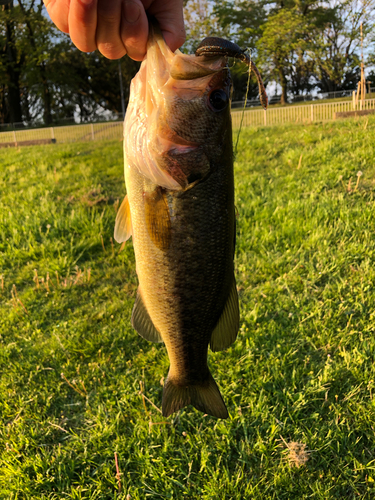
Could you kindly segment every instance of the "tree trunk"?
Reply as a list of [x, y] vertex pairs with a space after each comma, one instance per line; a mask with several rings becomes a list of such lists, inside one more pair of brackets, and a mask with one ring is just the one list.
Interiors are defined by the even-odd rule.
[[[42, 61], [41, 63], [36, 65], [39, 69], [40, 80], [42, 85], [42, 96], [44, 108], [43, 113], [44, 124], [48, 125], [52, 123], [51, 102], [51, 96], [49, 87], [48, 82], [47, 73], [45, 63]], [[28, 31], [28, 39], [33, 50], [37, 53], [37, 46], [34, 35], [34, 31], [31, 24], [30, 19], [26, 19], [26, 24]], [[26, 14], [26, 11], [22, 1], [19, 0], [19, 4], [24, 14]]]
[[6, 98], [6, 86], [7, 85], [3, 84], [0, 87], [0, 124], [8, 123], [9, 121], [9, 112], [7, 103]]
[[[6, 68], [8, 79], [7, 85], [8, 89], [9, 120], [11, 123], [22, 122], [22, 117], [21, 96], [19, 83], [20, 79], [20, 65], [17, 61], [17, 51], [15, 47], [14, 24], [12, 20], [8, 20], [6, 23], [6, 46], [5, 50], [7, 59]], [[3, 6], [3, 11], [10, 11], [13, 7], [13, 2]]]
[[47, 125], [52, 123], [51, 104], [51, 98], [50, 91], [47, 78], [45, 65], [43, 61], [40, 65], [40, 72], [43, 89], [43, 94], [44, 110], [43, 115], [44, 119], [44, 123]]
[[284, 105], [288, 102], [287, 93], [287, 81], [285, 73], [281, 67], [278, 68], [280, 82], [281, 88], [281, 104]]

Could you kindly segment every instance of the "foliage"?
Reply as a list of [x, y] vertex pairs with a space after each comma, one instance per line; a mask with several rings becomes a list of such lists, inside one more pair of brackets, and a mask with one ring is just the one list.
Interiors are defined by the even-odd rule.
[[198, 45], [205, 37], [212, 36], [223, 36], [224, 34], [221, 30], [218, 23], [218, 18], [214, 9], [214, 3], [209, 0], [189, 0], [184, 7], [184, 16], [186, 35], [187, 39], [183, 47], [183, 51], [189, 53], [194, 53]]
[[[213, 11], [217, 18], [219, 23], [221, 36], [225, 37], [233, 41], [250, 53], [253, 61], [259, 66], [259, 59], [257, 50], [257, 46], [261, 32], [261, 26], [266, 16], [266, 12], [261, 3], [254, 1], [241, 0], [227, 1], [214, 3]], [[247, 93], [248, 75], [246, 69], [243, 64], [236, 64], [231, 67], [231, 71], [234, 85], [233, 88], [233, 101], [242, 100]], [[253, 73], [251, 75], [249, 89], [249, 97], [258, 96], [258, 86], [256, 78]], [[267, 84], [269, 74], [268, 72], [261, 74], [266, 84]]]
[[[56, 101], [55, 112], [57, 116], [69, 116], [69, 106], [73, 117], [73, 111], [79, 112], [80, 121], [85, 122], [96, 117], [102, 109], [116, 113], [121, 112], [121, 97], [119, 79], [119, 60], [109, 60], [105, 58], [97, 51], [87, 54], [82, 53], [66, 41], [62, 50], [60, 46], [56, 48], [56, 55], [51, 61], [51, 71], [55, 76], [53, 87]], [[131, 80], [139, 68], [140, 64], [126, 57], [120, 60], [123, 82], [125, 103], [128, 101]]]
[[[281, 86], [282, 104], [289, 98], [316, 90], [327, 91], [355, 88], [360, 76], [360, 23], [363, 27], [366, 62], [369, 68], [374, 65], [375, 31], [375, 0], [336, 0], [332, 1], [306, 0], [184, 0], [184, 8], [187, 40], [183, 47], [184, 52], [193, 53], [202, 39], [207, 36], [220, 36], [231, 39], [250, 51], [253, 60], [261, 70], [265, 83], [275, 82]], [[68, 36], [59, 32], [48, 18], [42, 0], [10, 0], [0, 9], [0, 124], [6, 123], [42, 121], [47, 124], [75, 118], [84, 121], [92, 120], [104, 112], [108, 114], [121, 112], [120, 89], [118, 74], [118, 62], [107, 60], [97, 52], [86, 54], [79, 52], [73, 45]], [[234, 100], [244, 99], [247, 87], [247, 73], [243, 65], [236, 64], [232, 72], [234, 81]], [[126, 103], [128, 97], [130, 81], [140, 66], [125, 56], [121, 61]], [[253, 76], [250, 82], [250, 97], [258, 93], [256, 81]]]
[[[81, 121], [95, 118], [97, 114], [105, 110], [117, 113], [121, 112], [120, 86], [118, 72], [118, 61], [109, 61], [97, 52], [86, 54], [82, 53], [75, 48], [68, 37], [57, 30], [47, 16], [42, 0], [18, 0], [17, 5], [9, 4], [0, 11], [0, 40], [5, 48], [0, 54], [0, 122], [13, 122], [42, 120], [46, 124], [73, 117], [78, 114]], [[139, 64], [125, 57], [121, 62], [125, 99], [127, 101], [131, 79], [139, 68]]]
[[20, 54], [16, 44], [17, 24], [16, 22], [19, 18], [19, 9], [13, 9], [13, 1], [1, 6], [0, 17], [0, 78], [1, 76], [0, 85], [0, 123], [7, 120], [18, 121], [22, 118], [20, 87], [20, 74], [22, 66], [24, 62], [24, 55]]
[[213, 12], [221, 33], [236, 41], [241, 45], [252, 50], [254, 61], [263, 67], [263, 76], [266, 81], [274, 80], [282, 87], [282, 102], [286, 102], [289, 94], [297, 95], [309, 92], [314, 88], [324, 91], [329, 91], [355, 88], [360, 76], [359, 71], [360, 40], [359, 27], [363, 24], [364, 43], [369, 65], [374, 63], [371, 58], [372, 50], [375, 46], [374, 30], [375, 24], [375, 0], [350, 0], [331, 2], [289, 0], [227, 0], [223, 2], [210, 2], [213, 7]]
[[[270, 67], [271, 74], [280, 84], [282, 88], [282, 103], [287, 103], [287, 79], [292, 77], [295, 67], [299, 62], [302, 67], [304, 65], [303, 56], [307, 48], [306, 40], [304, 39], [304, 35], [308, 29], [308, 25], [303, 16], [302, 17], [296, 9], [291, 10], [281, 9], [269, 17], [267, 22], [264, 26], [262, 36], [259, 43], [261, 57], [266, 61], [270, 61]], [[297, 52], [300, 51], [300, 56], [297, 60]], [[304, 68], [299, 68], [302, 72]]]
[[[8, 499], [119, 499], [170, 498], [256, 500], [374, 498], [374, 379], [375, 241], [373, 237], [375, 156], [375, 121], [374, 117], [332, 123], [242, 130], [235, 169], [237, 218], [236, 274], [241, 306], [241, 326], [237, 342], [227, 351], [209, 354], [209, 362], [231, 414], [227, 421], [216, 420], [189, 408], [166, 419], [159, 414], [163, 379], [169, 366], [164, 346], [147, 343], [132, 330], [129, 322], [137, 284], [131, 241], [120, 251], [118, 245], [112, 245], [116, 201], [124, 196], [122, 143], [90, 143], [1, 150], [0, 192], [0, 444], [0, 497]], [[115, 451], [121, 476], [116, 478]]]
[[346, 89], [354, 89], [360, 78], [360, 47], [361, 39], [360, 30], [361, 22], [363, 26], [364, 46], [368, 49], [374, 47], [372, 37], [375, 25], [375, 2], [371, 0], [348, 0], [335, 2], [330, 18], [317, 35], [315, 42], [314, 58], [316, 62], [316, 76], [317, 86], [324, 92]]

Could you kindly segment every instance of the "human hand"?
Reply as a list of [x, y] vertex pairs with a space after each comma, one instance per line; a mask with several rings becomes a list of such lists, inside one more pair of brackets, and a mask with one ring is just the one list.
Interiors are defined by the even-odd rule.
[[51, 19], [60, 30], [69, 34], [73, 42], [80, 51], [89, 52], [97, 49], [106, 57], [110, 59], [118, 59], [127, 54], [133, 59], [140, 61], [145, 57], [148, 34], [148, 21], [146, 12], [157, 19], [167, 44], [173, 52], [182, 45], [185, 40], [185, 35], [183, 15], [183, 0], [43, 0]]

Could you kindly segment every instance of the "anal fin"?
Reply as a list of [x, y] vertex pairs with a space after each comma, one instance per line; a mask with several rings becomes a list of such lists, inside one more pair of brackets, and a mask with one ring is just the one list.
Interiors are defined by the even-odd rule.
[[135, 330], [145, 339], [149, 341], [158, 343], [163, 342], [163, 340], [159, 332], [154, 325], [150, 317], [146, 307], [143, 301], [140, 291], [138, 289], [136, 301], [133, 308], [131, 320], [132, 325]]
[[238, 295], [234, 275], [232, 282], [229, 295], [220, 318], [219, 319], [211, 336], [210, 345], [212, 351], [220, 351], [229, 347], [236, 339], [239, 327], [239, 310]]
[[128, 198], [128, 196], [126, 195], [117, 213], [115, 224], [114, 237], [118, 243], [122, 243], [128, 240], [132, 234], [132, 225], [130, 209]]

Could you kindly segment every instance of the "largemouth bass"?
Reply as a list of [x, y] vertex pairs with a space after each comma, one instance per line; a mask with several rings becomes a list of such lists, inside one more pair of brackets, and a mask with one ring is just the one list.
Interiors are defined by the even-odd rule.
[[127, 194], [117, 214], [114, 238], [120, 243], [133, 236], [139, 286], [131, 320], [136, 331], [147, 340], [165, 343], [171, 365], [163, 389], [162, 412], [165, 417], [190, 404], [202, 412], [221, 418], [228, 418], [228, 412], [217, 385], [210, 372], [207, 361], [208, 345], [214, 351], [225, 349], [235, 341], [239, 327], [239, 304], [234, 273], [235, 221], [232, 134], [230, 108], [232, 83], [227, 64], [228, 51], [208, 42], [201, 44], [199, 56], [185, 55], [179, 51], [171, 52], [157, 27], [151, 24], [146, 57], [131, 84], [130, 98], [124, 125], [125, 178]]

